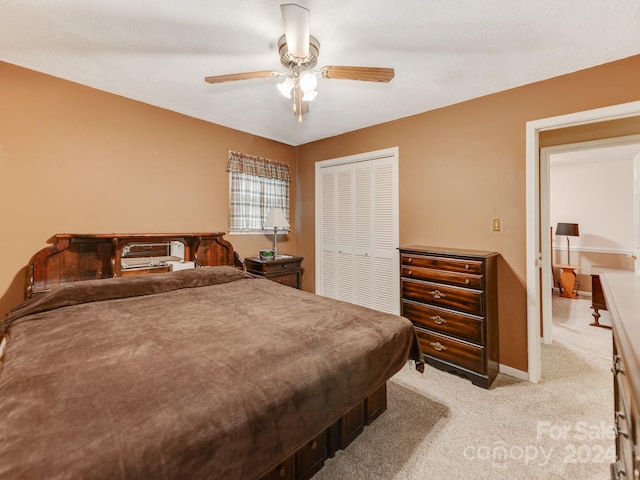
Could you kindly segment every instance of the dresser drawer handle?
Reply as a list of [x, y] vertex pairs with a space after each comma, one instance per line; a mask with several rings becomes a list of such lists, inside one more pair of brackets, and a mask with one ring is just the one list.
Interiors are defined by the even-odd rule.
[[470, 269], [470, 265], [469, 264], [465, 264], [465, 269], [469, 270]]
[[287, 268], [287, 264], [282, 264], [282, 268], [285, 269]]
[[621, 363], [621, 358], [619, 355], [615, 355], [614, 358], [613, 366], [611, 370], [614, 375], [616, 375], [620, 373], [624, 374], [624, 368], [622, 364]]
[[465, 279], [465, 284], [468, 285], [470, 284], [470, 280], [469, 279]]
[[626, 417], [624, 413], [616, 410], [615, 415], [615, 432], [617, 437], [622, 436], [626, 438], [629, 438], [629, 432], [624, 430], [619, 427], [619, 419], [626, 420]]
[[438, 290], [434, 290], [436, 291], [432, 291], [428, 293], [434, 297], [432, 298], [438, 299], [447, 297], [446, 296], [446, 295]]
[[430, 345], [438, 352], [446, 350], [446, 347], [439, 342], [430, 342]]
[[413, 275], [413, 271], [412, 270], [408, 270], [407, 272], [407, 276], [411, 277]]
[[408, 258], [406, 261], [407, 264], [412, 264], [413, 258]]
[[313, 450], [317, 449], [317, 445], [318, 447], [317, 441], [314, 440], [310, 445], [311, 449]]
[[447, 321], [438, 315], [435, 316], [432, 316], [430, 317], [436, 324], [441, 325], [445, 323]]

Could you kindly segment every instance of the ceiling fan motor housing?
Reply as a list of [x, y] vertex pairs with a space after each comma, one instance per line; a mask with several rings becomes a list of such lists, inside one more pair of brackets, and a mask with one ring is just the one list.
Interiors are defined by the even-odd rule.
[[318, 40], [309, 34], [309, 53], [307, 57], [303, 58], [297, 58], [290, 53], [288, 49], [285, 35], [282, 35], [278, 41], [278, 49], [282, 65], [288, 68], [298, 64], [307, 65], [310, 69], [316, 66], [318, 60], [320, 44]]

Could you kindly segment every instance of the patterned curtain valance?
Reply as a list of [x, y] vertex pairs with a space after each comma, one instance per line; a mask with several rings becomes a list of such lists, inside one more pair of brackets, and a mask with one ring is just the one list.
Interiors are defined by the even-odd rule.
[[246, 154], [237, 152], [229, 151], [229, 159], [227, 169], [228, 172], [242, 173], [267, 178], [277, 179], [290, 182], [289, 164], [269, 159]]

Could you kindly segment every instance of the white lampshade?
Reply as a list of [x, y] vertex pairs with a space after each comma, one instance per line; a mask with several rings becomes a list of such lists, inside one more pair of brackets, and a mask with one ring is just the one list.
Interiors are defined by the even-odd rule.
[[263, 226], [264, 229], [269, 229], [286, 230], [290, 227], [289, 223], [286, 218], [284, 212], [281, 208], [272, 208], [269, 213], [265, 222]]

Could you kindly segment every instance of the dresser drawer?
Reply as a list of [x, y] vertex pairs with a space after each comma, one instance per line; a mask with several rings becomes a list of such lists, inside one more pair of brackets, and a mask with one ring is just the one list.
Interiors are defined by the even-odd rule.
[[483, 292], [464, 288], [423, 281], [413, 280], [402, 278], [401, 283], [401, 293], [402, 297], [442, 307], [449, 308], [480, 316], [484, 316], [484, 296]]
[[471, 342], [479, 344], [484, 344], [484, 318], [473, 316], [440, 308], [417, 303], [407, 300], [402, 300], [402, 315], [410, 319], [415, 325], [447, 335], [453, 336]]
[[247, 272], [257, 275], [260, 275], [278, 283], [296, 288], [301, 288], [301, 276], [302, 272], [301, 265], [303, 257], [286, 255], [288, 256], [280, 256], [272, 260], [264, 260], [259, 257], [249, 257], [245, 258], [245, 264]]
[[416, 333], [424, 355], [458, 366], [471, 371], [483, 374], [486, 373], [484, 358], [484, 348], [448, 337], [420, 329], [416, 327]]
[[291, 273], [286, 273], [283, 275], [275, 275], [271, 274], [265, 275], [268, 279], [278, 283], [296, 288], [299, 288], [298, 281], [299, 275], [296, 271]]
[[428, 256], [405, 254], [401, 254], [401, 261], [402, 265], [428, 268], [453, 272], [459, 272], [479, 275], [483, 274], [483, 261], [461, 259], [443, 258], [435, 256]]
[[404, 277], [449, 284], [477, 289], [483, 289], [483, 275], [474, 275], [463, 273], [454, 272], [409, 266], [403, 266], [401, 274]]
[[327, 457], [327, 433], [325, 431], [302, 448], [295, 453], [295, 476], [296, 480], [305, 480], [310, 478], [321, 469], [324, 464]]
[[257, 269], [264, 273], [269, 274], [275, 274], [290, 271], [299, 270], [301, 267], [301, 261], [290, 261], [284, 262], [277, 260], [273, 261], [266, 261], [261, 263]]
[[263, 477], [259, 480], [295, 480], [294, 471], [294, 456], [291, 456], [286, 460], [273, 469], [273, 470]]

